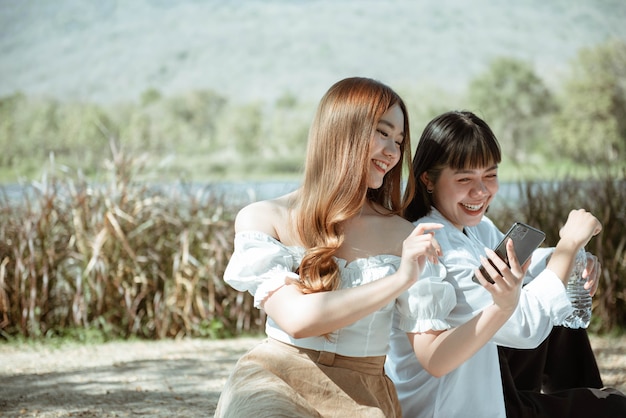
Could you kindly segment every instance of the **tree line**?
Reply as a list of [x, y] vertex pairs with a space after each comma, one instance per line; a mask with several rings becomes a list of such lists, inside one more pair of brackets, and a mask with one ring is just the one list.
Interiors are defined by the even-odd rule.
[[[32, 97], [17, 93], [0, 99], [0, 182], [37, 178], [45, 161], [53, 155], [58, 163], [78, 168], [88, 177], [96, 180], [107, 172], [100, 158], [108, 152], [109, 141], [113, 139], [131, 153], [145, 153], [155, 170], [145, 174], [147, 180], [198, 180], [234, 178], [293, 177], [300, 173], [310, 121], [315, 106], [288, 92], [272, 103], [233, 101], [207, 89], [168, 97], [153, 88], [143, 93], [137, 102], [111, 105], [62, 101], [44, 97]], [[557, 89], [550, 89], [527, 61], [506, 57], [496, 58], [485, 71], [471, 80], [461, 97], [442, 97], [439, 93], [398, 88], [409, 108], [414, 137], [418, 136], [426, 122], [436, 115], [453, 107], [470, 109], [485, 119], [500, 139], [505, 157], [517, 167], [527, 167], [527, 175], [532, 175], [540, 167], [554, 168], [551, 173], [568, 166], [570, 173], [596, 164], [623, 165], [626, 153], [626, 42], [619, 40], [610, 40], [602, 44], [580, 50]]]

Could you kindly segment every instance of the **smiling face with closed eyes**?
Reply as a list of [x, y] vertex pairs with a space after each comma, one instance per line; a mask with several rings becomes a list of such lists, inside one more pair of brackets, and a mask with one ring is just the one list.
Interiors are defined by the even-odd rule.
[[458, 170], [446, 167], [442, 170], [436, 183], [431, 182], [425, 174], [421, 177], [428, 189], [432, 191], [433, 206], [457, 228], [461, 230], [466, 226], [475, 226], [480, 222], [491, 202], [499, 190], [497, 174], [498, 168], [496, 164], [492, 166]]
[[399, 105], [395, 104], [386, 111], [378, 122], [373, 136], [370, 142], [369, 150], [370, 156], [370, 165], [368, 179], [368, 187], [372, 189], [376, 189], [382, 186], [384, 177], [400, 160], [402, 151], [401, 147], [405, 137], [404, 128], [404, 115]]

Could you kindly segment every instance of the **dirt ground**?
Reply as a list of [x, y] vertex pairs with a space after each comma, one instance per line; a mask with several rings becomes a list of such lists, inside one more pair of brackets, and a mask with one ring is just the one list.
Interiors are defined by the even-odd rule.
[[[259, 340], [254, 337], [228, 340], [198, 340], [139, 342], [119, 342], [96, 345], [65, 345], [61, 347], [0, 345], [0, 417], [118, 417], [141, 416], [162, 418], [169, 417], [201, 417], [212, 416], [221, 389], [235, 361]], [[592, 342], [605, 384], [626, 392], [626, 337], [614, 338], [592, 336]]]

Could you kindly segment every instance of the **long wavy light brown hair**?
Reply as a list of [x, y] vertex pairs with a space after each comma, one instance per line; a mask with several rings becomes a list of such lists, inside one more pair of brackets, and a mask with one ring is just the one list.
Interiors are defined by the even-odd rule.
[[[411, 157], [409, 123], [406, 107], [400, 96], [389, 87], [375, 80], [357, 77], [344, 79], [333, 85], [321, 100], [309, 133], [308, 146], [303, 183], [294, 206], [293, 218], [295, 222], [295, 228], [304, 246], [307, 250], [299, 268], [300, 280], [298, 284], [303, 292], [311, 293], [338, 289], [340, 282], [340, 276], [334, 256], [344, 241], [343, 222], [357, 214], [366, 200], [377, 203], [393, 214], [401, 214], [404, 208], [402, 203], [411, 201], [414, 189], [414, 181], [411, 177], [407, 180], [402, 198], [402, 172], [409, 172]], [[367, 188], [369, 165], [369, 147], [378, 123], [386, 111], [395, 104], [399, 105], [404, 115], [404, 139], [398, 164], [385, 176], [382, 186], [375, 190]]]

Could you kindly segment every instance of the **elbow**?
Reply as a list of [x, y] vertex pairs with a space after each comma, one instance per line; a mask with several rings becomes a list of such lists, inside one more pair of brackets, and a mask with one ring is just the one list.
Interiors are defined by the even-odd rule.
[[426, 371], [432, 376], [436, 378], [440, 378], [447, 374], [451, 370], [446, 370], [440, 367], [434, 367], [430, 365], [426, 366], [423, 366]]
[[283, 329], [289, 336], [295, 339], [309, 338], [314, 337], [319, 337], [321, 334], [310, 329], [306, 329], [297, 328], [293, 329]]
[[281, 321], [276, 323], [279, 327], [279, 328], [291, 337], [296, 339], [303, 338], [307, 338], [306, 330], [300, 327], [295, 324], [290, 323], [287, 321]]
[[291, 337], [295, 339], [307, 338], [312, 337], [316, 337], [320, 335], [313, 326], [303, 322], [299, 321], [292, 320], [292, 321], [287, 320], [283, 320], [277, 323], [280, 328]]
[[451, 371], [446, 365], [434, 360], [431, 356], [418, 356], [418, 360], [422, 366], [424, 370], [434, 377], [438, 378], [442, 377]]
[[266, 313], [280, 329], [294, 339], [317, 337], [327, 333], [326, 328], [328, 328], [327, 319], [320, 313], [324, 309], [318, 309], [317, 305], [305, 302], [303, 298], [299, 298], [300, 303], [290, 302], [281, 306], [276, 306], [276, 304], [270, 304], [268, 300], [264, 306]]
[[288, 333], [292, 338], [297, 339], [313, 337], [314, 337], [318, 336], [308, 331], [309, 330], [296, 330]]

